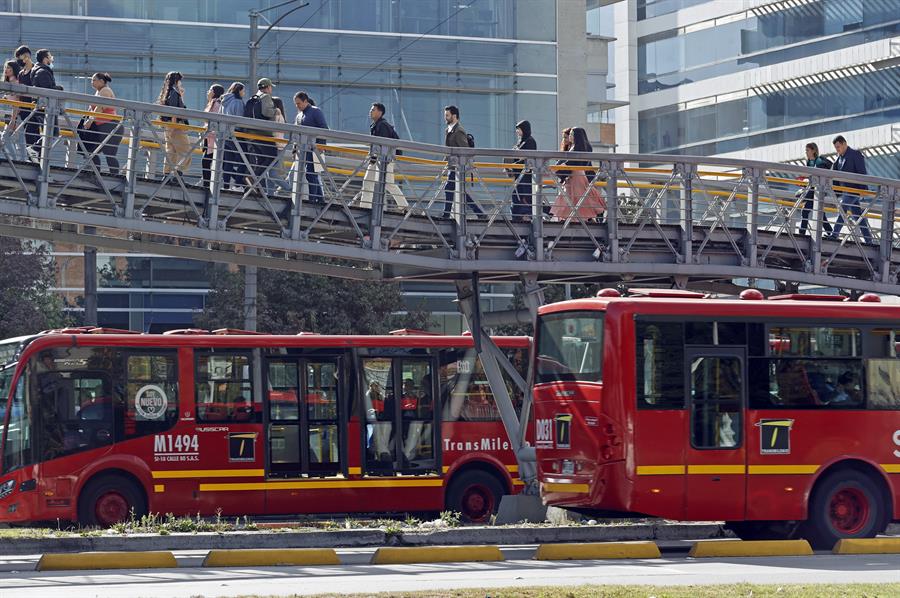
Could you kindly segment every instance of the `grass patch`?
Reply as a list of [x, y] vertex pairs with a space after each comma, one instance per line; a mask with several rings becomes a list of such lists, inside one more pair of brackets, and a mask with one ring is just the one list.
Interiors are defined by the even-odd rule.
[[700, 586], [642, 586], [632, 585], [610, 586], [591, 585], [571, 587], [537, 587], [447, 590], [443, 591], [403, 592], [352, 594], [316, 594], [315, 598], [400, 598], [816, 598], [829, 597], [852, 598], [888, 598], [900, 595], [900, 583], [888, 584], [819, 584], [773, 585], [739, 584]]

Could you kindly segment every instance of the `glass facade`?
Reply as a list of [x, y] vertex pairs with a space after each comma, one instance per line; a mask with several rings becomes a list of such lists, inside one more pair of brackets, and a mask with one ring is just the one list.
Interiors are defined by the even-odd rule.
[[807, 57], [822, 55], [857, 45], [900, 35], [900, 0], [818, 0], [801, 3], [775, 12], [756, 14], [750, 11], [684, 28], [665, 31], [638, 39], [638, 93], [644, 94], [718, 76]]
[[643, 153], [682, 153], [696, 155], [711, 155], [770, 145], [892, 123], [900, 122], [900, 67], [893, 67], [844, 78], [828, 80], [813, 84], [786, 88], [779, 92], [747, 97], [685, 110], [676, 105], [639, 112], [639, 151]]
[[637, 18], [639, 21], [675, 12], [681, 9], [702, 4], [711, 0], [637, 0]]
[[[530, 119], [539, 148], [555, 147], [557, 130], [557, 85], [556, 0], [479, 0], [472, 2], [442, 0], [311, 0], [309, 5], [289, 15], [262, 40], [258, 53], [258, 77], [271, 77], [276, 85], [275, 94], [285, 99], [288, 121], [294, 120], [293, 92], [306, 89], [322, 108], [332, 129], [368, 133], [370, 103], [382, 101], [401, 138], [436, 144], [444, 143], [443, 105], [454, 104], [460, 108], [462, 122], [481, 147], [511, 148], [515, 143], [515, 122]], [[166, 71], [177, 70], [185, 74], [185, 103], [188, 108], [202, 110], [210, 83], [248, 82], [249, 10], [271, 7], [284, 0], [0, 0], [0, 51], [10, 56], [19, 44], [53, 50], [57, 82], [73, 92], [92, 93], [89, 76], [96, 71], [109, 72], [113, 78], [111, 86], [118, 98], [155, 102]], [[204, 303], [208, 277], [205, 263], [154, 257], [114, 257], [116, 269], [126, 274], [113, 288], [101, 288], [98, 299], [100, 325], [152, 332], [188, 326]], [[438, 311], [439, 327], [458, 333], [463, 327], [455, 305], [439, 297], [404, 292], [411, 307], [432, 307]], [[279, 8], [262, 14], [273, 22], [286, 8]], [[260, 18], [260, 34], [269, 25]]]
[[[313, 0], [311, 5], [292, 14], [264, 38], [259, 49], [258, 74], [276, 81], [276, 94], [289, 99], [297, 89], [306, 89], [324, 111], [331, 128], [359, 132], [368, 132], [368, 108], [373, 101], [383, 102], [401, 137], [429, 143], [443, 143], [443, 105], [459, 105], [464, 126], [477, 138], [479, 147], [510, 147], [515, 143], [514, 123], [523, 118], [530, 119], [540, 146], [553, 145], [556, 134], [556, 82], [555, 1], [540, 0], [487, 0], [467, 7], [447, 0]], [[0, 26], [6, 32], [0, 50], [9, 54], [20, 42], [35, 48], [50, 46], [56, 58], [57, 79], [66, 89], [90, 93], [90, 75], [97, 71], [110, 72], [117, 97], [154, 102], [166, 72], [177, 69], [185, 75], [187, 108], [203, 109], [207, 87], [214, 82], [246, 81], [248, 70], [248, 44], [247, 11], [260, 0], [47, 0], [0, 0]], [[82, 19], [2, 13], [16, 7], [24, 13], [86, 16]], [[295, 117], [292, 102], [285, 101], [288, 119]], [[343, 33], [328, 29], [347, 29], [355, 33]]]

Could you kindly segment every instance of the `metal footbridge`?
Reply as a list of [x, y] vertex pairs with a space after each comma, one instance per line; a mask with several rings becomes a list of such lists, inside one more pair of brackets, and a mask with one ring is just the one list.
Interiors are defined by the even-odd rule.
[[[363, 280], [423, 280], [455, 283], [459, 298], [528, 490], [535, 493], [534, 453], [524, 440], [530, 405], [527, 385], [483, 331], [491, 314], [482, 313], [479, 282], [522, 282], [532, 315], [542, 300], [541, 284], [571, 282], [665, 286], [732, 293], [770, 279], [780, 286], [819, 285], [860, 293], [900, 294], [900, 229], [898, 225], [899, 181], [781, 164], [685, 156], [590, 154], [446, 147], [325, 130], [0, 83], [0, 95], [13, 94], [29, 101], [0, 100], [0, 105], [15, 115], [4, 127], [0, 149], [0, 234], [111, 249], [297, 271]], [[81, 124], [90, 104], [115, 107], [117, 115], [102, 117], [119, 125], [85, 132]], [[504, 369], [525, 392], [525, 407], [516, 414], [501, 374]], [[838, 235], [825, 235], [839, 217], [845, 222]], [[202, 182], [201, 161], [206, 153], [209, 175]], [[582, 172], [588, 180], [579, 187], [560, 180], [574, 181]], [[584, 160], [584, 166], [558, 165], [564, 159]], [[116, 154], [119, 164], [105, 159]]]
[[[241, 133], [247, 119], [0, 83], [0, 93], [31, 97], [38, 104], [2, 101], [18, 118], [5, 130], [0, 158], [0, 233], [180, 257], [254, 265], [361, 279], [455, 281], [477, 272], [483, 282], [518, 281], [522, 275], [538, 282], [621, 282], [732, 291], [761, 279], [893, 294], [900, 292], [897, 209], [900, 181], [851, 175], [782, 164], [684, 156], [589, 154], [445, 147], [253, 120], [254, 133]], [[120, 130], [86, 140], [77, 129], [90, 103], [116, 107]], [[605, 214], [586, 208], [591, 197], [566, 194], [558, 179], [562, 171], [586, 173], [607, 204]], [[823, 236], [823, 224], [839, 217], [843, 192], [859, 201], [862, 215], [844, 214], [846, 223], [838, 237]], [[165, 151], [167, 139], [179, 134], [192, 147], [190, 168]], [[199, 184], [203, 141], [209, 131], [216, 135], [208, 185]], [[29, 129], [39, 155], [29, 162], [18, 144]], [[239, 170], [241, 191], [228, 190], [223, 183], [224, 169]], [[119, 168], [111, 173], [103, 158], [112, 143], [118, 143]], [[517, 187], [525, 204], [526, 215], [512, 213], [513, 195]], [[588, 159], [590, 166], [571, 168], [556, 164], [562, 158]], [[307, 181], [306, 170], [316, 170], [322, 193]], [[448, 178], [451, 182], [449, 215], [445, 217]], [[166, 120], [176, 115], [189, 120], [189, 126]], [[866, 190], [847, 187], [848, 183], [864, 183]]]

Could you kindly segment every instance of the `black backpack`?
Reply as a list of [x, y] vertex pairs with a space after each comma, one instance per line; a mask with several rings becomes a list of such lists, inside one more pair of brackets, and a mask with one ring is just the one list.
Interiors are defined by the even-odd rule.
[[475, 140], [475, 136], [470, 133], [466, 133], [468, 147], [472, 148], [476, 147]]
[[258, 94], [253, 96], [245, 103], [243, 115], [246, 118], [251, 118], [265, 120], [271, 120], [262, 115], [261, 100]]

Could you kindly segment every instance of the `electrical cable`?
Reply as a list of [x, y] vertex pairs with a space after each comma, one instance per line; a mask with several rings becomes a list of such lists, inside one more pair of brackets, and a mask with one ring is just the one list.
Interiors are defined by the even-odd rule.
[[298, 32], [317, 14], [326, 6], [330, 3], [330, 0], [323, 0], [319, 7], [309, 15], [309, 17], [295, 29], [287, 39], [283, 42], [270, 54], [268, 58], [259, 65], [260, 67], [268, 63], [294, 36]]
[[[424, 37], [440, 27], [461, 12], [475, 4], [479, 0], [472, 0], [467, 4], [459, 4], [457, 10], [435, 25], [430, 29], [417, 37], [404, 46], [400, 48], [376, 65], [372, 67], [353, 81], [349, 83], [337, 85], [338, 90], [346, 87], [350, 87], [358, 83], [364, 78], [374, 71], [382, 66], [417, 42], [424, 38]], [[337, 91], [319, 104], [320, 107], [338, 95], [341, 91]]]

